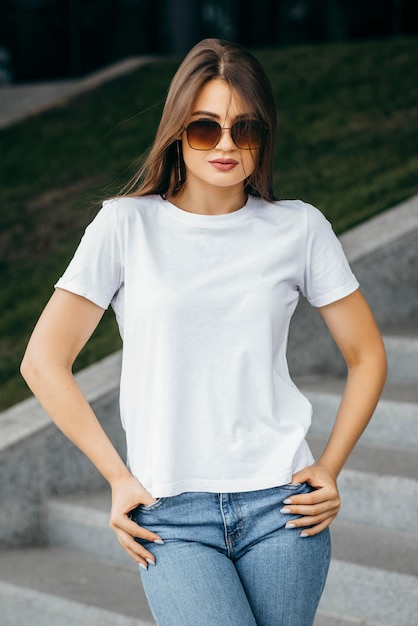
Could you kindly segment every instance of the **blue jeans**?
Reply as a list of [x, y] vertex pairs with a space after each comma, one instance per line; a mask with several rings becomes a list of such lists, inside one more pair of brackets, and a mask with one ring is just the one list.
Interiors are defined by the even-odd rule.
[[151, 609], [158, 626], [311, 626], [325, 583], [330, 560], [330, 538], [328, 529], [315, 536], [300, 538], [301, 529], [285, 529], [285, 523], [298, 516], [280, 513], [283, 501], [292, 494], [309, 492], [313, 490], [307, 483], [299, 485], [288, 485], [257, 491], [227, 494], [188, 492], [172, 497], [162, 498], [150, 506], [141, 505], [132, 512], [132, 518], [136, 523], [157, 533], [163, 538], [165, 544], [159, 545], [140, 540], [156, 558], [156, 565], [140, 571], [144, 588]]

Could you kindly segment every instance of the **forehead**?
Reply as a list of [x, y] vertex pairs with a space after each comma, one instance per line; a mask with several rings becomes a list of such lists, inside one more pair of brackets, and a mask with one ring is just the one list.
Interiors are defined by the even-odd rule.
[[191, 110], [191, 115], [201, 112], [213, 113], [217, 117], [224, 118], [228, 116], [232, 118], [245, 114], [252, 113], [252, 107], [241, 97], [239, 93], [224, 80], [220, 79], [212, 79], [203, 85], [198, 93]]

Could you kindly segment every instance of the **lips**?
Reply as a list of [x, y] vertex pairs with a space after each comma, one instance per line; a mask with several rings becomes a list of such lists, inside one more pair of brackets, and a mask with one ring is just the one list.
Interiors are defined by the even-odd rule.
[[214, 167], [214, 168], [223, 171], [228, 171], [232, 169], [238, 165], [238, 161], [237, 161], [233, 159], [215, 159], [208, 162]]

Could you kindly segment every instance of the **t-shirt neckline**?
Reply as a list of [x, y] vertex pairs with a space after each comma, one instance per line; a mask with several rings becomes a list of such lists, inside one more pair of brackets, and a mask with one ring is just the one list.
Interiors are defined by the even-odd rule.
[[248, 216], [252, 210], [252, 197], [248, 196], [246, 203], [241, 208], [229, 213], [214, 215], [195, 213], [183, 210], [161, 196], [159, 194], [158, 198], [161, 204], [167, 212], [174, 217], [192, 225], [200, 226], [219, 227], [240, 221]]

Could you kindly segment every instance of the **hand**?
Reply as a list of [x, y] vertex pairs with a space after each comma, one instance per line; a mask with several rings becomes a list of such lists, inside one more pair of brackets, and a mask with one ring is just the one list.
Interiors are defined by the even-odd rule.
[[116, 534], [120, 543], [130, 557], [142, 567], [147, 569], [148, 563], [155, 564], [155, 557], [139, 543], [135, 541], [134, 537], [141, 538], [151, 542], [163, 543], [163, 540], [157, 535], [140, 526], [129, 518], [129, 512], [141, 504], [150, 505], [156, 501], [146, 489], [132, 476], [127, 476], [119, 479], [112, 484], [112, 502], [111, 515], [109, 524]]
[[303, 528], [301, 536], [312, 536], [318, 534], [330, 525], [337, 515], [341, 504], [335, 476], [325, 467], [318, 464], [306, 468], [294, 474], [291, 482], [298, 483], [308, 482], [316, 490], [308, 494], [295, 495], [288, 498], [284, 501], [286, 512], [303, 516], [290, 522], [296, 528], [300, 527]]

